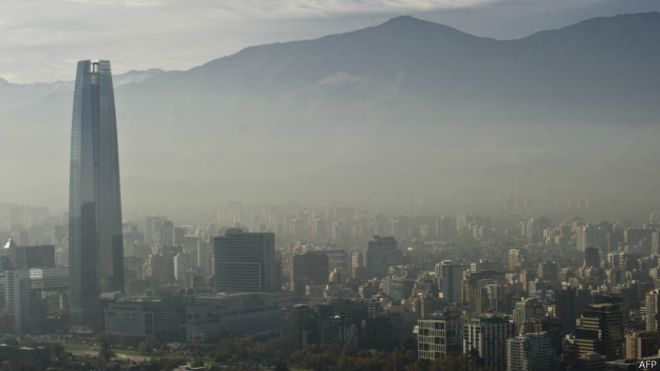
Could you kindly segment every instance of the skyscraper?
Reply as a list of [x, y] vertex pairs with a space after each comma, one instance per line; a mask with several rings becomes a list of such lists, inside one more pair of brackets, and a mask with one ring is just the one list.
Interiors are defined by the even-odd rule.
[[79, 322], [94, 323], [99, 310], [99, 293], [110, 291], [122, 291], [124, 286], [123, 267], [123, 241], [116, 119], [110, 62], [105, 60], [97, 61], [78, 61], [74, 95], [71, 141], [69, 227], [69, 251], [71, 286], [71, 309], [73, 320]]
[[214, 244], [215, 285], [218, 292], [270, 292], [279, 290], [279, 270], [275, 261], [274, 240], [274, 233], [250, 233], [237, 229], [228, 229], [223, 237], [215, 237]]

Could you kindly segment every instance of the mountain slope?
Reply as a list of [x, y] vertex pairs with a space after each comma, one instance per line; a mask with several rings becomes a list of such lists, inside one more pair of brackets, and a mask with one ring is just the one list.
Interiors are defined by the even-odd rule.
[[[318, 39], [252, 47], [187, 71], [161, 72], [142, 80], [117, 85], [116, 91], [123, 173], [128, 180], [128, 202], [144, 205], [160, 204], [169, 197], [163, 184], [177, 184], [176, 193], [189, 188], [189, 202], [201, 204], [218, 197], [273, 199], [291, 197], [313, 198], [333, 194], [358, 199], [410, 193], [455, 198], [455, 192], [477, 192], [524, 187], [539, 192], [576, 192], [610, 180], [614, 167], [649, 169], [646, 158], [654, 158], [655, 152], [632, 158], [620, 138], [635, 129], [638, 136], [651, 139], [660, 117], [660, 79], [660, 13], [643, 13], [588, 20], [562, 29], [541, 32], [519, 40], [502, 41], [470, 35], [449, 27], [409, 17], [398, 17], [377, 26]], [[71, 101], [71, 92], [56, 92], [22, 107], [15, 106], [0, 114], [1, 134], [19, 139], [8, 150], [21, 151], [23, 143], [50, 148], [48, 159], [34, 155], [3, 163], [8, 169], [41, 168], [54, 187], [64, 188]], [[605, 149], [622, 153], [610, 167], [599, 165], [602, 143], [612, 144]], [[628, 183], [613, 183], [609, 192], [619, 193]], [[551, 182], [568, 175], [574, 179], [559, 186]], [[21, 191], [19, 179], [11, 192]]]

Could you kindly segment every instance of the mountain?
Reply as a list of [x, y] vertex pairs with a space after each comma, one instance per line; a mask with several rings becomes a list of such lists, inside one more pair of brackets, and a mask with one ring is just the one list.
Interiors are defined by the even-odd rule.
[[[0, 78], [0, 112], [13, 108], [35, 104], [47, 97], [57, 93], [71, 94], [73, 91], [73, 81], [59, 81], [51, 83], [17, 84], [11, 83], [4, 79]], [[133, 83], [142, 82], [163, 72], [163, 70], [155, 68], [143, 71], [138, 71], [134, 70], [123, 74], [118, 74], [114, 76], [114, 86], [120, 86]]]
[[[548, 194], [549, 189], [558, 194], [587, 191], [607, 179], [611, 186], [599, 194], [605, 198], [620, 193], [627, 183], [613, 179], [612, 170], [648, 180], [638, 194], [646, 196], [655, 191], [648, 170], [655, 153], [630, 154], [629, 138], [652, 141], [660, 115], [660, 13], [651, 12], [590, 19], [561, 29], [540, 32], [518, 40], [499, 40], [474, 36], [453, 28], [407, 16], [397, 17], [377, 26], [313, 40], [254, 46], [187, 71], [149, 73], [145, 76], [133, 73], [115, 77], [122, 169], [130, 202], [146, 207], [208, 204], [209, 200], [253, 198], [258, 199], [366, 199], [401, 197], [414, 194], [443, 199], [472, 198], [486, 191], [501, 194], [512, 189]], [[25, 145], [48, 149], [46, 158], [32, 154], [0, 164], [9, 169], [40, 168], [52, 187], [65, 189], [71, 102], [70, 86], [41, 84], [17, 87], [0, 81], [0, 134], [18, 139], [6, 149], [20, 153]], [[23, 192], [25, 183], [17, 179], [15, 185], [5, 184], [8, 194]], [[570, 176], [573, 180], [558, 186], [548, 185], [555, 179]], [[186, 200], [172, 202], [170, 192], [181, 193], [183, 188]], [[607, 142], [608, 161], [602, 161], [603, 144]]]

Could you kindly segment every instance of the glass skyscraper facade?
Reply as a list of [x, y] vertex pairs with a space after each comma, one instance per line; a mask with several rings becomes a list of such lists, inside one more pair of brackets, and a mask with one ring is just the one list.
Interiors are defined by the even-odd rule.
[[124, 291], [121, 201], [115, 105], [110, 62], [106, 60], [96, 61], [78, 61], [74, 95], [71, 140], [69, 226], [69, 254], [71, 285], [70, 291], [71, 311], [74, 321], [86, 323], [96, 323], [98, 318], [101, 292]]

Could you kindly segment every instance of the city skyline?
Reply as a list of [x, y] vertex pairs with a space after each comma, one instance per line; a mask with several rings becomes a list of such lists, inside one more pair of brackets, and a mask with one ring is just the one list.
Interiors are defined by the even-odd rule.
[[[648, 0], [258, 0], [252, 1], [116, 0], [18, 1], [0, 2], [0, 34], [0, 75], [23, 76], [20, 71], [31, 67], [29, 79], [56, 78], [71, 55], [92, 54], [102, 58], [77, 60], [74, 82], [19, 84], [0, 79], [0, 137], [4, 138], [0, 167], [7, 175], [0, 184], [0, 361], [2, 370], [63, 370], [446, 371], [615, 371], [657, 367], [660, 363], [660, 110], [660, 2]], [[246, 40], [262, 40], [225, 57], [208, 57], [210, 50], [230, 49]], [[150, 68], [112, 74], [138, 62]]]

